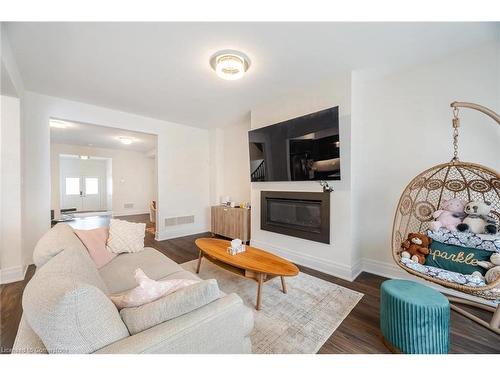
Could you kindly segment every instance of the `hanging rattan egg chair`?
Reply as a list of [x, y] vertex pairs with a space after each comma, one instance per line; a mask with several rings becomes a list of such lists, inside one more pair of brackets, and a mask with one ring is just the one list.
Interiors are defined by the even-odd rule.
[[442, 279], [416, 270], [403, 262], [400, 255], [402, 242], [406, 239], [409, 233], [415, 232], [426, 233], [430, 223], [433, 219], [432, 215], [434, 211], [440, 209], [442, 201], [447, 198], [460, 198], [466, 201], [477, 200], [491, 202], [492, 207], [491, 214], [498, 225], [500, 221], [500, 176], [498, 172], [482, 165], [459, 161], [458, 156], [458, 137], [459, 121], [458, 114], [459, 108], [469, 108], [477, 110], [486, 114], [492, 118], [500, 125], [500, 116], [487, 108], [473, 103], [455, 102], [450, 104], [453, 109], [453, 134], [454, 156], [450, 162], [434, 166], [421, 173], [412, 180], [404, 190], [399, 201], [394, 218], [392, 237], [392, 251], [395, 262], [402, 268], [409, 273], [445, 287], [477, 297], [481, 300], [487, 300], [496, 304], [496, 308], [490, 305], [455, 297], [448, 296], [449, 301], [478, 307], [493, 313], [490, 323], [451, 303], [452, 309], [497, 333], [500, 334], [500, 278], [489, 284], [474, 286], [469, 283], [460, 283]]

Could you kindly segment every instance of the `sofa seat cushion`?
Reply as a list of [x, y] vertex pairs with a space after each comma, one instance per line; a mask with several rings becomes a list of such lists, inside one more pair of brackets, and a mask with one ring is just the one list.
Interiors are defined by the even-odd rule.
[[138, 333], [161, 323], [181, 316], [208, 304], [221, 297], [216, 279], [209, 279], [183, 288], [175, 292], [162, 297], [154, 301], [141, 306], [121, 309], [120, 314], [128, 329], [131, 335]]
[[179, 279], [186, 279], [199, 281], [203, 280], [195, 274], [192, 273], [181, 268], [180, 270], [174, 273], [172, 273], [165, 277], [160, 280]]
[[116, 308], [106, 295], [106, 288], [99, 276], [98, 272], [88, 254], [79, 251], [75, 249], [66, 249], [55, 256], [37, 271], [24, 290], [22, 304], [25, 317], [30, 326], [42, 341], [49, 353], [91, 353], [118, 340], [128, 336], [128, 331], [121, 318]]
[[136, 253], [125, 253], [119, 255], [99, 270], [101, 276], [108, 289], [110, 294], [117, 294], [136, 287], [137, 283], [134, 277], [136, 268], [141, 268], [148, 277], [154, 280], [158, 280], [176, 272], [182, 271], [182, 268], [176, 263], [153, 248], [144, 248], [144, 250]]

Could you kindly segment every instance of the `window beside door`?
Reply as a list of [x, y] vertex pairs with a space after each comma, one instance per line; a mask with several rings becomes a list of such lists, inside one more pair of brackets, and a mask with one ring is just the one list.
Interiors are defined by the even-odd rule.
[[65, 194], [68, 195], [80, 195], [81, 192], [80, 187], [80, 178], [76, 177], [66, 177], [65, 180]]

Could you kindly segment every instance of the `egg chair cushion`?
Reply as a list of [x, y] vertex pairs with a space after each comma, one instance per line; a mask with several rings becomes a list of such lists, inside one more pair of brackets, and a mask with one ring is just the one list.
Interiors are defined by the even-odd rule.
[[470, 232], [451, 231], [445, 228], [441, 228], [436, 231], [428, 230], [426, 235], [432, 239], [432, 240], [451, 245], [455, 245], [491, 251], [500, 252], [500, 235], [482, 234], [477, 234]]
[[485, 281], [482, 277], [475, 275], [463, 274], [456, 272], [450, 271], [435, 267], [421, 264], [410, 259], [406, 258], [402, 258], [401, 263], [412, 270], [426, 275], [431, 277], [449, 282], [467, 286], [472, 287], [482, 287], [486, 285]]
[[432, 241], [430, 248], [430, 253], [426, 256], [425, 265], [431, 266], [442, 269], [463, 274], [471, 274], [477, 271], [484, 275], [487, 271], [478, 265], [478, 262], [483, 261], [489, 261], [492, 252], [484, 250], [453, 245], [442, 243], [438, 241]]

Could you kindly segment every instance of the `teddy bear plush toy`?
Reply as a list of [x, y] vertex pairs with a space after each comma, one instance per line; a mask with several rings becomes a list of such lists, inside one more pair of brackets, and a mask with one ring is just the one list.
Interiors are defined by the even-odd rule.
[[401, 258], [408, 258], [412, 260], [421, 264], [425, 264], [425, 256], [430, 253], [429, 245], [432, 243], [432, 239], [423, 234], [419, 233], [409, 233], [407, 240], [402, 243], [401, 246], [403, 250], [401, 253]]
[[451, 231], [456, 231], [458, 226], [462, 221], [462, 220], [466, 215], [464, 212], [466, 202], [460, 199], [456, 198], [450, 199], [445, 199], [442, 204], [442, 209], [436, 211], [432, 214], [435, 220], [429, 224], [431, 230], [436, 231], [442, 227], [443, 227]]
[[457, 230], [462, 232], [469, 231], [476, 234], [496, 234], [498, 230], [496, 223], [489, 215], [491, 208], [491, 202], [472, 201], [466, 204], [464, 211], [466, 215], [465, 219], [461, 223], [457, 225]]
[[[485, 281], [489, 284], [495, 281], [500, 278], [500, 253], [493, 253], [490, 258], [490, 261], [482, 261], [478, 262], [478, 265], [488, 270], [484, 276]], [[475, 275], [476, 273], [481, 277], [483, 276], [476, 270]]]

